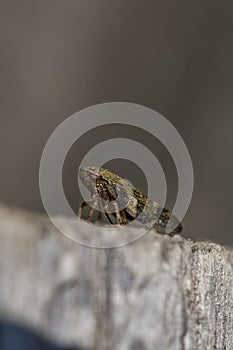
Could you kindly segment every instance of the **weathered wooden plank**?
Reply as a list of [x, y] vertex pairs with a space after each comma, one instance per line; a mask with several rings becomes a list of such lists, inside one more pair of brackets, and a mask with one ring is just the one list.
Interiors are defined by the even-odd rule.
[[[32, 327], [51, 339], [67, 345], [79, 345], [87, 349], [152, 350], [207, 350], [220, 349], [233, 350], [233, 250], [208, 242], [193, 242], [178, 236], [171, 237], [157, 234], [153, 230], [139, 240], [129, 245], [113, 249], [95, 249], [82, 246], [74, 243], [60, 234], [45, 216], [0, 206], [0, 317], [18, 322], [23, 325]], [[79, 224], [83, 235], [88, 235], [88, 225]], [[71, 225], [67, 219], [66, 225]]]

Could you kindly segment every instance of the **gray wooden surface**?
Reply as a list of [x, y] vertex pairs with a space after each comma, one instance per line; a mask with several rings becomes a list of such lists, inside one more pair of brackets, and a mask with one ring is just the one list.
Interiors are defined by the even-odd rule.
[[[87, 349], [140, 350], [194, 350], [233, 349], [233, 251], [209, 242], [193, 242], [178, 236], [172, 237], [157, 234], [153, 231], [134, 243], [120, 248], [112, 249], [96, 249], [84, 247], [74, 243], [59, 233], [46, 217], [0, 206], [0, 318], [16, 321], [37, 330], [51, 339], [66, 345], [80, 345]], [[80, 229], [87, 227], [80, 224]]]

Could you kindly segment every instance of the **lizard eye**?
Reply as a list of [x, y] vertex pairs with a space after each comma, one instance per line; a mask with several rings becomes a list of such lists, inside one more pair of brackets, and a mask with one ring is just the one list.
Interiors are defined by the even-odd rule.
[[89, 176], [92, 180], [95, 180], [100, 177], [99, 173], [95, 172], [91, 172], [90, 171]]

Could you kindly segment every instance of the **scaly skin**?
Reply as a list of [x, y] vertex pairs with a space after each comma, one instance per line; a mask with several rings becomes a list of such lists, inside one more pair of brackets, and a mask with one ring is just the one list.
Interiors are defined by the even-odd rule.
[[[115, 201], [114, 208], [111, 212], [116, 218], [116, 223], [125, 224], [135, 219], [143, 224], [148, 223], [153, 219], [155, 227], [158, 232], [164, 233], [170, 217], [176, 227], [172, 234], [172, 235], [182, 231], [182, 227], [178, 220], [166, 209], [159, 206], [159, 204], [154, 201], [148, 199], [146, 195], [116, 174], [106, 169], [95, 167], [81, 167], [79, 170], [79, 176], [82, 182], [90, 192], [93, 200], [98, 200], [99, 196], [106, 204], [106, 206], [110, 207], [112, 201]], [[84, 206], [88, 205], [85, 201], [80, 207], [78, 215], [81, 218]], [[90, 218], [95, 211], [91, 208], [87, 214], [87, 218]], [[106, 214], [109, 219], [108, 213]]]

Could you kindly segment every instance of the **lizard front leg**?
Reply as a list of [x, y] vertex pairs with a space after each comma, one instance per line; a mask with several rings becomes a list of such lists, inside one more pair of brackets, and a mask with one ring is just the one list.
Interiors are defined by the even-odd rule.
[[83, 212], [85, 207], [88, 206], [90, 208], [87, 214], [86, 218], [89, 219], [91, 218], [96, 210], [95, 211], [94, 206], [96, 203], [97, 199], [97, 195], [95, 194], [92, 198], [93, 206], [90, 206], [88, 202], [84, 201], [80, 206], [77, 214], [77, 217], [81, 219]]
[[83, 212], [84, 208], [89, 205], [88, 204], [88, 203], [84, 201], [80, 206], [78, 211], [77, 216], [80, 220], [81, 219]]

